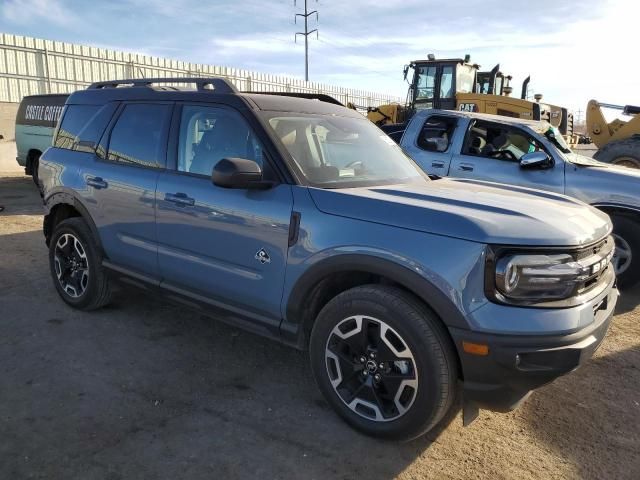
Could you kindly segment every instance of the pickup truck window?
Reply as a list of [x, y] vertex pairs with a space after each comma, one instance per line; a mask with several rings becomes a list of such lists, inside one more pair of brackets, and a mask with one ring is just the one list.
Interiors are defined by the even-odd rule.
[[163, 145], [166, 141], [166, 133], [170, 116], [171, 106], [162, 104], [130, 104], [125, 106], [111, 132], [107, 157], [110, 161], [152, 168], [164, 167], [165, 161], [160, 157], [163, 150]]
[[178, 152], [178, 171], [210, 176], [214, 165], [223, 158], [235, 157], [253, 160], [263, 167], [263, 149], [247, 123], [237, 112], [222, 108], [195, 105], [183, 107], [182, 114]]
[[519, 129], [487, 122], [478, 121], [468, 130], [463, 149], [463, 154], [516, 162], [525, 154], [537, 151], [544, 151], [544, 147], [530, 135]]
[[417, 142], [418, 147], [424, 150], [443, 153], [449, 149], [457, 123], [457, 119], [449, 116], [431, 116], [426, 120], [418, 137]]
[[412, 161], [406, 156], [395, 142], [368, 120], [346, 117], [318, 115], [286, 114], [275, 112], [267, 115], [266, 122], [293, 158], [295, 170], [302, 174], [311, 185], [323, 188], [342, 188], [428, 181], [428, 179]]

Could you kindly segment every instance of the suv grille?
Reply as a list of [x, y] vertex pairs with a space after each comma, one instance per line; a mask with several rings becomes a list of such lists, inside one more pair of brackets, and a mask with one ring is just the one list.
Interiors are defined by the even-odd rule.
[[597, 243], [579, 250], [574, 253], [574, 258], [583, 268], [585, 279], [578, 290], [578, 294], [582, 294], [587, 292], [599, 284], [603, 280], [608, 269], [613, 268], [611, 264], [615, 248], [615, 243], [612, 237], [610, 236], [605, 239]]

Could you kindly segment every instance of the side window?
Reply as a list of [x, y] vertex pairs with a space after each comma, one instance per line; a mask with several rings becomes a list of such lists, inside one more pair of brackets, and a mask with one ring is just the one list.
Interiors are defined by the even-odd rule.
[[521, 158], [525, 154], [537, 151], [544, 151], [544, 147], [531, 136], [522, 130], [489, 123], [478, 122], [472, 126], [467, 135], [463, 149], [464, 154], [509, 161], [518, 162]]
[[216, 163], [223, 158], [235, 157], [253, 160], [264, 168], [263, 149], [253, 132], [243, 117], [238, 113], [232, 110], [217, 107], [186, 105], [182, 111], [178, 150], [178, 171], [210, 176]]
[[418, 147], [424, 150], [443, 153], [449, 149], [453, 139], [453, 135], [457, 124], [457, 119], [452, 117], [444, 116], [430, 116], [425, 122], [417, 140]]
[[90, 105], [69, 105], [65, 107], [62, 121], [58, 130], [54, 144], [54, 147], [66, 149], [73, 149], [78, 134], [83, 129], [100, 108], [100, 106]]
[[444, 66], [442, 69], [442, 74], [440, 84], [440, 98], [453, 98], [453, 66]]
[[154, 168], [164, 168], [166, 158], [162, 158], [164, 150], [163, 145], [166, 145], [166, 133], [169, 121], [171, 109], [171, 105], [151, 104], [144, 104], [130, 104], [126, 105], [117, 120], [111, 132], [108, 146], [107, 159], [116, 162]]
[[[95, 151], [102, 135], [105, 129], [109, 123], [117, 107], [116, 103], [109, 103], [98, 110], [77, 135], [73, 145], [73, 150], [82, 151], [91, 153]], [[102, 158], [105, 158], [103, 153]]]

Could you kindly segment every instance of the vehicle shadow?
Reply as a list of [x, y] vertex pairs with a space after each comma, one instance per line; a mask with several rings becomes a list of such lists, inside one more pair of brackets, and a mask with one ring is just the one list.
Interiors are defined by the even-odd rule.
[[325, 402], [313, 380], [307, 354], [226, 325], [196, 312], [122, 286], [109, 306], [94, 312], [82, 312], [66, 306], [56, 294], [48, 269], [47, 251], [39, 231], [4, 235], [0, 232], [0, 298], [3, 336], [0, 340], [0, 392], [0, 431], [13, 441], [0, 445], [0, 478], [36, 477], [57, 478], [247, 478], [394, 478], [425, 453], [456, 416], [458, 407], [429, 435], [404, 444], [376, 440], [359, 434], [344, 423]]
[[[610, 354], [600, 352], [581, 369], [534, 393], [522, 408], [522, 415], [528, 424], [528, 428], [540, 441], [553, 449], [560, 458], [574, 466], [579, 479], [601, 479], [605, 478], [626, 479], [637, 478], [640, 468], [640, 346], [636, 345], [628, 349]], [[635, 328], [636, 334], [640, 333], [640, 328]], [[603, 347], [610, 338], [610, 332]]]
[[631, 289], [622, 291], [618, 300], [616, 307], [615, 314], [621, 314], [626, 313], [634, 310], [640, 303], [640, 284]]
[[35, 215], [43, 213], [42, 202], [37, 188], [30, 176], [6, 176], [0, 178], [0, 206], [4, 207], [0, 212], [0, 216], [21, 215]]

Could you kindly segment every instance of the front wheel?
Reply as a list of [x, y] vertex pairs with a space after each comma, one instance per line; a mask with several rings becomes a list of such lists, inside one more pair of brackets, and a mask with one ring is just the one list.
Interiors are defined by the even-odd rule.
[[632, 287], [640, 282], [640, 219], [631, 216], [620, 214], [610, 214], [613, 225], [613, 235], [615, 242], [615, 251], [613, 260], [612, 260], [617, 277], [619, 288], [624, 289]]
[[399, 440], [408, 440], [424, 434], [435, 426], [450, 409], [456, 394], [457, 368], [455, 353], [445, 328], [437, 317], [417, 299], [399, 288], [377, 285], [355, 287], [336, 296], [320, 312], [311, 333], [310, 349], [311, 365], [318, 386], [331, 406], [352, 426], [368, 435]]

